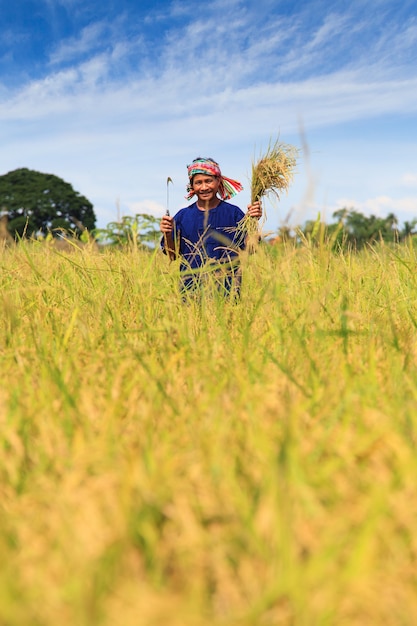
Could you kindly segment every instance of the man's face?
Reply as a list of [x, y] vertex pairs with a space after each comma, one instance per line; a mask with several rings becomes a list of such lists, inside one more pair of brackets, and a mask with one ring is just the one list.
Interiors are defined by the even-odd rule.
[[198, 200], [203, 203], [213, 201], [216, 197], [217, 192], [219, 188], [220, 183], [220, 179], [217, 177], [204, 174], [196, 174], [193, 178], [192, 187], [197, 196]]

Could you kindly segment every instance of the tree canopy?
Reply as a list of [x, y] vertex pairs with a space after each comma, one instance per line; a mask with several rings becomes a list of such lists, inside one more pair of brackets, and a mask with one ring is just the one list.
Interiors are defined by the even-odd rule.
[[389, 213], [386, 217], [378, 217], [374, 215], [366, 216], [356, 210], [344, 208], [334, 212], [332, 216], [340, 221], [343, 228], [341, 232], [346, 241], [354, 245], [355, 247], [360, 248], [369, 243], [380, 240], [388, 242], [398, 241], [401, 234], [398, 228], [398, 219], [393, 213]]
[[379, 217], [374, 215], [366, 216], [354, 209], [343, 208], [333, 212], [333, 217], [337, 222], [326, 224], [321, 221], [320, 214], [317, 220], [309, 220], [299, 230], [304, 236], [311, 240], [316, 238], [319, 233], [324, 234], [338, 249], [347, 247], [358, 250], [370, 244], [377, 242], [391, 243], [403, 241], [416, 234], [417, 218], [404, 222], [403, 226], [399, 227], [399, 221], [394, 213], [390, 213], [385, 217]]
[[74, 190], [71, 185], [55, 175], [42, 173], [22, 167], [0, 177], [0, 210], [8, 212], [9, 222], [9, 230], [12, 235], [25, 236], [29, 237], [34, 234], [52, 232], [63, 229], [80, 233], [80, 223], [91, 232], [95, 228], [96, 218], [91, 202]]

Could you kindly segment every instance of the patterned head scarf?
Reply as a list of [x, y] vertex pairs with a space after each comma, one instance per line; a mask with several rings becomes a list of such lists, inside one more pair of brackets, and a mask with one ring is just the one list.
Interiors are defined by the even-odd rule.
[[189, 183], [187, 186], [187, 190], [188, 194], [185, 199], [189, 200], [193, 197], [195, 193], [192, 187], [192, 179], [197, 174], [204, 174], [217, 177], [220, 179], [220, 183], [218, 192], [222, 200], [226, 200], [232, 197], [242, 190], [243, 188], [240, 182], [226, 177], [221, 174], [220, 168], [217, 162], [210, 158], [196, 158], [191, 164], [187, 166], [189, 179]]

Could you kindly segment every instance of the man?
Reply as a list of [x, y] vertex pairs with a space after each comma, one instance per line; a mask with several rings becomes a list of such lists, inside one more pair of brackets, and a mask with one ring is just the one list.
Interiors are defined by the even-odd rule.
[[[197, 196], [197, 200], [189, 206], [180, 210], [174, 217], [167, 215], [162, 218], [159, 228], [163, 234], [161, 244], [164, 251], [173, 260], [179, 255], [181, 259], [182, 293], [192, 292], [201, 286], [203, 276], [213, 268], [221, 278], [219, 285], [226, 296], [233, 291], [238, 296], [240, 292], [239, 252], [245, 248], [246, 240], [246, 229], [243, 222], [245, 215], [240, 208], [225, 201], [243, 189], [238, 181], [223, 176], [217, 162], [209, 158], [197, 158], [187, 167], [189, 180], [187, 200]], [[258, 219], [262, 216], [261, 202], [257, 201], [248, 206], [246, 215]]]

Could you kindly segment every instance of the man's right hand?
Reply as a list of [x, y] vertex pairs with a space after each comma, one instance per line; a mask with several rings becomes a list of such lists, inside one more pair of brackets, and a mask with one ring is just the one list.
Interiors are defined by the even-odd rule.
[[164, 215], [161, 220], [160, 225], [160, 231], [165, 234], [172, 233], [174, 228], [174, 221], [173, 217], [165, 215]]

